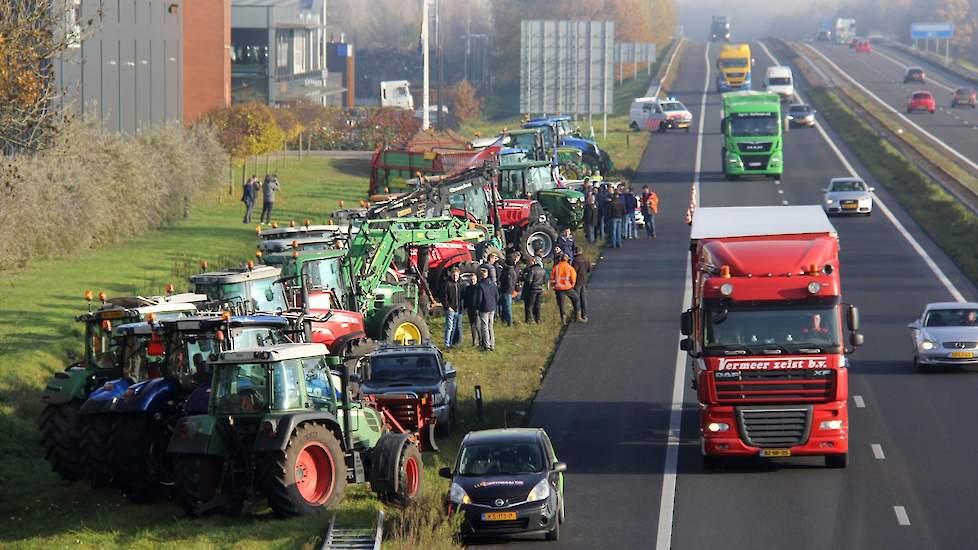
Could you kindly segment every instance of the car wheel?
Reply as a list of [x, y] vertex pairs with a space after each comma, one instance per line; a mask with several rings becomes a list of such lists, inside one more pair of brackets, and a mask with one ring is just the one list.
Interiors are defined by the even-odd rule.
[[719, 469], [723, 466], [723, 461], [722, 457], [713, 455], [703, 455], [703, 469], [709, 471], [714, 471]]
[[560, 496], [560, 505], [558, 513], [558, 522], [562, 524], [565, 520], [566, 516], [565, 509], [565, 501], [563, 492], [561, 489]]
[[906, 111], [908, 115], [912, 113], [912, 109], [908, 107]]
[[545, 539], [548, 541], [558, 541], [560, 532], [560, 523], [559, 519], [555, 521], [553, 529], [549, 531], [545, 534]]
[[634, 131], [638, 131], [639, 129], [639, 127], [637, 123], [633, 121], [631, 121], [629, 127]]
[[914, 360], [914, 365], [917, 371], [921, 373], [928, 373], [932, 371], [930, 365], [922, 363], [919, 359], [919, 357], [915, 355]]
[[826, 455], [824, 459], [826, 467], [838, 469], [847, 467], [849, 460], [848, 453], [843, 453], [839, 454]]
[[935, 114], [936, 111], [934, 110], [929, 110], [930, 114]]

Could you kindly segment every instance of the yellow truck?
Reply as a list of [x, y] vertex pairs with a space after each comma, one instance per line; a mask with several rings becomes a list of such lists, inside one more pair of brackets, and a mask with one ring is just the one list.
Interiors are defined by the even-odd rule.
[[751, 90], [751, 80], [752, 58], [749, 44], [727, 44], [721, 46], [717, 61], [718, 74], [716, 78], [716, 89], [718, 93], [734, 90]]

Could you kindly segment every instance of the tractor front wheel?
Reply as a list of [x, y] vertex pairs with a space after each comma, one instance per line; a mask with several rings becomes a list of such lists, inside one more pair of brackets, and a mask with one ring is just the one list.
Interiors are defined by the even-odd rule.
[[299, 426], [293, 433], [285, 450], [274, 452], [266, 464], [264, 479], [264, 492], [273, 511], [279, 516], [312, 515], [324, 509], [329, 510], [335, 509], [342, 500], [347, 485], [345, 455], [334, 433], [322, 425], [307, 423]]
[[[209, 505], [217, 498], [221, 491], [222, 473], [224, 465], [223, 457], [212, 455], [186, 454], [174, 456], [174, 482], [178, 501], [188, 517], [200, 517], [213, 507]], [[232, 503], [221, 507], [222, 510], [233, 512], [241, 509], [241, 504]]]
[[158, 428], [152, 419], [142, 414], [126, 415], [119, 419], [113, 434], [110, 450], [116, 472], [116, 477], [125, 495], [131, 502], [146, 502], [156, 500], [160, 495], [160, 476], [164, 450], [159, 448], [157, 433]]
[[385, 324], [383, 331], [383, 340], [404, 345], [415, 344], [422, 344], [430, 341], [431, 337], [429, 327], [423, 317], [415, 313], [407, 311], [399, 311], [391, 316]]
[[549, 257], [553, 252], [554, 244], [558, 236], [556, 230], [548, 224], [540, 223], [536, 223], [529, 226], [523, 230], [519, 243], [519, 250], [522, 255], [527, 258], [535, 257], [539, 251], [541, 257], [545, 258]]
[[114, 416], [107, 414], [94, 414], [90, 415], [84, 415], [79, 436], [80, 450], [86, 477], [91, 481], [93, 487], [105, 487], [110, 485], [115, 473], [111, 460], [110, 443], [112, 434], [114, 430]]
[[45, 458], [51, 465], [52, 470], [59, 474], [62, 479], [69, 481], [77, 480], [84, 476], [84, 470], [79, 448], [79, 411], [83, 402], [74, 399], [66, 403], [46, 405], [41, 414], [39, 426], [41, 434], [41, 441], [45, 451]]

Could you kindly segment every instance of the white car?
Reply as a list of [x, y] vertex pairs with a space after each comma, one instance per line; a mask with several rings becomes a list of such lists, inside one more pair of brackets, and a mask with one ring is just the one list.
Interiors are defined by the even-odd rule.
[[692, 113], [679, 101], [674, 98], [668, 98], [655, 104], [645, 123], [645, 129], [652, 131], [664, 132], [669, 129], [684, 129], [688, 134], [693, 118]]
[[944, 302], [927, 304], [920, 318], [907, 325], [911, 333], [915, 367], [924, 372], [935, 366], [954, 366], [978, 364], [978, 303]]
[[864, 181], [858, 178], [848, 177], [840, 177], [831, 179], [828, 187], [823, 190], [824, 194], [823, 207], [827, 214], [857, 214], [870, 215], [873, 207], [872, 193], [875, 189], [866, 185]]

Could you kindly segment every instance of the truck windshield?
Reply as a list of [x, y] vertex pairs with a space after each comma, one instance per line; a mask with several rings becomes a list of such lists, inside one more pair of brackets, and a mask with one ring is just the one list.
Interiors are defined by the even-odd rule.
[[236, 414], [261, 412], [268, 409], [268, 373], [266, 364], [223, 364], [217, 366], [213, 380], [212, 399], [214, 414]]
[[729, 59], [720, 59], [719, 62], [721, 68], [726, 69], [742, 68], [746, 68], [748, 62], [746, 58], [731, 58]]
[[803, 305], [777, 308], [771, 307], [739, 307], [718, 303], [706, 304], [703, 312], [705, 333], [704, 342], [704, 352], [715, 355], [785, 353], [838, 353], [841, 341], [838, 306], [828, 305]]
[[729, 116], [731, 135], [735, 137], [752, 136], [773, 136], [778, 134], [779, 126], [778, 116], [774, 113], [734, 113]]

